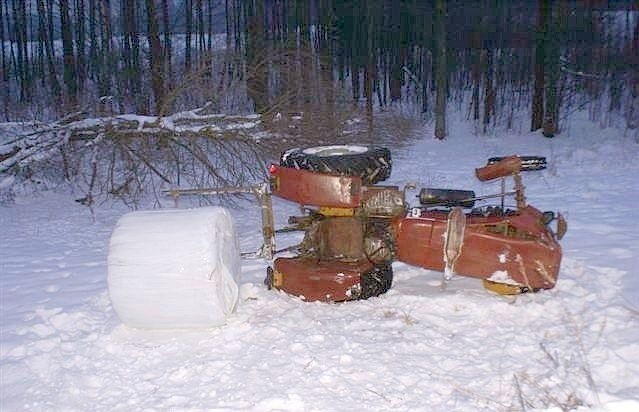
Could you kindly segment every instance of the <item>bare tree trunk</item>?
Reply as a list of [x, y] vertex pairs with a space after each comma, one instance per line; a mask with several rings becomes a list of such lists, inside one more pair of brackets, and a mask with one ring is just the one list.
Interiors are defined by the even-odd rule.
[[204, 19], [203, 4], [203, 0], [196, 0], [196, 19], [197, 33], [198, 55], [197, 59], [201, 60], [205, 50], [205, 34]]
[[[5, 15], [8, 38], [8, 60], [7, 67], [8, 67], [6, 76], [9, 83], [10, 77], [10, 71], [12, 71], [17, 83], [19, 84], [20, 80], [17, 63], [17, 59], [15, 50], [14, 45], [16, 42], [16, 35], [14, 30], [12, 30], [12, 26], [10, 6], [7, 0], [7, 3], [5, 3]], [[8, 95], [8, 87], [6, 91]]]
[[88, 7], [89, 8], [88, 15], [89, 39], [89, 52], [87, 66], [88, 75], [94, 81], [98, 76], [99, 65], [98, 60], [98, 45], [96, 25], [96, 0], [88, 0]]
[[191, 68], [191, 36], [193, 31], [192, 14], [192, 0], [185, 0], [185, 15], [186, 19], [185, 26], [185, 56], [184, 60], [185, 68], [186, 73], [190, 72]]
[[32, 86], [31, 81], [31, 72], [29, 50], [29, 40], [27, 28], [29, 24], [27, 17], [26, 7], [27, 3], [23, 1], [19, 1], [20, 23], [17, 28], [20, 34], [22, 47], [23, 61], [23, 66], [24, 92], [27, 101], [31, 100], [31, 90]]
[[231, 24], [231, 18], [232, 20], [231, 13], [230, 15], [231, 10], [229, 6], [229, 0], [225, 0], [225, 15], [226, 37], [226, 47], [228, 52], [230, 50], [231, 30], [232, 25]]
[[0, 57], [2, 73], [1, 78], [2, 81], [7, 82], [8, 80], [8, 64], [5, 56], [9, 53], [5, 51], [6, 44], [5, 46], [5, 38], [4, 15], [5, 11], [4, 10], [4, 0], [0, 4]]
[[375, 72], [375, 53], [373, 49], [373, 14], [371, 4], [367, 4], [367, 17], [368, 23], [367, 28], [367, 60], [364, 73], [364, 91], [366, 102], [366, 110], [369, 127], [369, 133], [372, 133], [373, 119], [373, 92]]
[[[248, 93], [254, 104], [256, 113], [264, 113], [267, 109], [269, 105], [268, 96], [268, 76], [266, 60], [267, 56], [265, 51], [264, 34], [264, 6], [263, 2], [258, 1], [248, 17], [247, 28], [247, 56], [248, 64], [247, 83]], [[302, 73], [305, 75], [309, 73]]]
[[50, 42], [50, 39], [47, 33], [47, 23], [45, 20], [47, 16], [45, 9], [44, 0], [37, 0], [37, 6], [39, 21], [39, 26], [44, 46], [48, 70], [50, 88], [53, 95], [54, 101], [58, 104], [60, 103], [61, 93], [61, 88], [57, 76], [53, 46]]
[[142, 95], [139, 37], [139, 33], [136, 14], [137, 10], [137, 0], [123, 0], [123, 5], [124, 45], [125, 63], [127, 67], [127, 71], [126, 75], [129, 89], [129, 95], [135, 102], [136, 109], [140, 112], [144, 113], [148, 110], [147, 108], [145, 96]]
[[[631, 74], [630, 81], [630, 93], [631, 101], [626, 110], [626, 127], [628, 128], [635, 129], [639, 127], [639, 117], [637, 114], [637, 99], [639, 96], [639, 74], [636, 70]], [[639, 21], [637, 19], [631, 43], [628, 49], [628, 54], [630, 57], [631, 64], [635, 67], [639, 67]]]
[[2, 72], [0, 76], [0, 80], [3, 84], [0, 88], [2, 91], [2, 99], [4, 103], [3, 111], [5, 120], [9, 121], [9, 108], [10, 104], [9, 87], [9, 64], [5, 56], [10, 53], [11, 50], [6, 50], [5, 37], [5, 26], [4, 22], [5, 14], [8, 15], [8, 6], [5, 11], [5, 3], [3, 0], [0, 4], [0, 47]]
[[162, 0], [162, 15], [164, 34], [164, 61], [166, 66], [165, 70], [166, 76], [166, 80], [171, 85], [172, 73], [172, 44], [171, 37], [172, 33], [170, 25], [169, 12], [169, 7], [168, 0]]
[[559, 24], [558, 17], [557, 0], [549, 0], [552, 4], [546, 28], [548, 35], [548, 40], [546, 43], [545, 60], [546, 76], [545, 105], [543, 127], [542, 133], [546, 137], [554, 137], [558, 130], [558, 109], [559, 103], [558, 88], [560, 64], [560, 55], [557, 25]]
[[436, 58], [436, 93], [435, 116], [435, 138], [440, 139], [444, 139], [446, 135], [446, 102], [447, 98], [446, 93], [447, 82], [446, 75], [447, 71], [446, 34], [446, 4], [445, 0], [436, 0], [436, 6], [435, 27], [434, 31], [437, 57]]
[[480, 16], [476, 20], [472, 34], [471, 49], [470, 54], [472, 63], [471, 74], [472, 87], [471, 104], [471, 108], [473, 113], [472, 117], [474, 121], [478, 121], [480, 117], [479, 101], [480, 97], [481, 75], [481, 64], [482, 50], [481, 35], [483, 27], [482, 17]]
[[534, 66], [534, 84], [533, 88], [534, 92], [532, 102], [531, 132], [542, 128], [543, 123], [544, 105], [544, 100], [545, 72], [544, 68], [545, 64], [545, 44], [547, 40], [547, 34], [546, 32], [549, 6], [549, 0], [539, 0], [537, 26], [535, 43]]
[[320, 66], [322, 82], [322, 86], [326, 92], [326, 99], [327, 115], [331, 124], [333, 124], [335, 113], [335, 98], [334, 91], [335, 93], [333, 74], [334, 73], [333, 60], [331, 57], [331, 51], [327, 41], [323, 41], [321, 49]]
[[100, 10], [101, 44], [100, 66], [99, 85], [99, 92], [100, 96], [106, 96], [109, 92], [111, 87], [112, 61], [112, 26], [110, 8], [110, 0], [101, 0], [100, 4], [101, 6]]
[[85, 43], [86, 39], [85, 28], [85, 7], [84, 0], [75, 0], [76, 24], [76, 52], [77, 56], [76, 60], [77, 64], [78, 86], [79, 93], [82, 94], [86, 77], [86, 48]]
[[422, 113], [427, 113], [429, 109], [429, 91], [428, 84], [431, 60], [429, 53], [429, 49], [425, 45], [421, 47], [420, 56], [421, 54], [421, 67], [422, 65], [421, 74], [421, 83], [422, 105], [421, 109]]
[[130, 76], [131, 68], [131, 45], [129, 28], [129, 24], [128, 22], [130, 18], [128, 8], [131, 3], [131, 0], [120, 0], [121, 27], [120, 29], [122, 34], [121, 51], [124, 68], [123, 76], [127, 84], [127, 88], [129, 88], [127, 76]]
[[77, 94], [78, 90], [77, 83], [77, 76], [74, 56], [72, 30], [69, 14], [69, 0], [59, 0], [60, 10], [60, 22], [62, 34], [63, 56], [64, 69], [63, 70], [63, 77], [66, 88], [67, 99], [67, 104], [72, 107], [77, 104]]
[[402, 64], [399, 47], [401, 32], [401, 3], [394, 1], [389, 3], [390, 9], [390, 34], [393, 44], [390, 50], [391, 55], [390, 68], [390, 74], [389, 85], [391, 102], [401, 101], [402, 92], [402, 81], [403, 75]]
[[[232, 0], [232, 5], [226, 8], [227, 19], [229, 19], [229, 24], [232, 28], [233, 37], [234, 43], [234, 48], [236, 52], [240, 50], [240, 35], [241, 31], [240, 26], [240, 5], [239, 0]], [[229, 15], [229, 11], [231, 12]]]
[[213, 46], [213, 9], [214, 7], [213, 0], [208, 0], [207, 4], [208, 6], [208, 23], [207, 28], [208, 26], [208, 32], [207, 30], [208, 35], [207, 50], [209, 54], [211, 53]]
[[48, 21], [47, 33], [49, 37], [49, 42], [54, 45], [54, 15], [53, 11], [54, 3], [55, 0], [47, 0], [46, 6], [47, 8], [46, 13], [47, 11], [47, 23]]
[[484, 49], [485, 59], [484, 58], [485, 67], [485, 71], [484, 75], [485, 79], [484, 107], [483, 128], [483, 132], [486, 133], [491, 121], [491, 117], [494, 113], [495, 109], [495, 91], [493, 85], [493, 58], [491, 49]]
[[[480, 95], [481, 71], [481, 49], [478, 43], [476, 48], [474, 47], [471, 53], [473, 57], [472, 70], [472, 82], [473, 86], [472, 93], [471, 102], [473, 113], [473, 120], [477, 122], [480, 118], [479, 99]], [[478, 32], [476, 35], [479, 36]]]
[[360, 83], [359, 70], [353, 59], [352, 55], [350, 58], [351, 60], [350, 64], [352, 92], [352, 94], [354, 101], [359, 100], [360, 96]]
[[25, 71], [25, 67], [26, 63], [24, 53], [21, 25], [21, 14], [19, 11], [19, 5], [17, 1], [13, 0], [12, 5], [13, 27], [9, 26], [9, 31], [13, 36], [16, 46], [17, 54], [16, 52], [15, 69], [15, 76], [20, 89], [20, 101], [25, 102], [28, 96], [28, 91], [26, 86]]
[[[46, 63], [44, 47], [44, 34], [40, 22], [40, 17], [38, 12], [36, 3], [29, 3], [30, 28], [32, 61], [34, 78], [34, 82], [39, 81], [41, 89], [46, 90], [47, 85], [46, 82], [45, 67]], [[36, 10], [31, 10], [36, 6]]]
[[163, 116], [164, 94], [164, 78], [162, 68], [162, 50], [160, 41], [156, 6], [154, 0], [145, 0], [147, 15], [148, 30], [147, 35], [149, 46], [149, 63], [151, 74], [151, 84], [155, 100], [155, 114]]

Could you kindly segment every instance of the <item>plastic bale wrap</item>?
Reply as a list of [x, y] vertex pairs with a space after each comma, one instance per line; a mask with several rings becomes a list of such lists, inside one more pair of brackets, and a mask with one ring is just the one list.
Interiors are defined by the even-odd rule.
[[132, 212], [120, 218], [111, 237], [108, 261], [108, 283], [109, 293], [114, 309], [125, 325], [141, 328], [189, 328], [218, 326], [224, 324], [228, 315], [234, 311], [238, 298], [238, 286], [241, 269], [239, 246], [232, 218], [226, 209], [217, 207], [207, 207], [197, 209], [149, 211]]

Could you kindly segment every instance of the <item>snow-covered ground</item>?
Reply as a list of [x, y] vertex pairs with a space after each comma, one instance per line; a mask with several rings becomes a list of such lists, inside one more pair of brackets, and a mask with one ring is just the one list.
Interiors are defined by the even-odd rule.
[[[320, 411], [337, 410], [452, 411], [556, 409], [639, 411], [639, 204], [639, 143], [615, 129], [600, 130], [596, 125], [578, 119], [556, 139], [545, 139], [538, 134], [474, 136], [462, 122], [454, 124], [446, 141], [434, 141], [429, 127], [406, 144], [393, 148], [394, 168], [391, 183], [417, 182], [418, 186], [472, 189], [483, 194], [496, 192], [498, 187], [476, 181], [472, 171], [492, 156], [514, 154], [547, 155], [549, 169], [524, 175], [529, 202], [542, 210], [562, 211], [570, 229], [562, 242], [564, 254], [558, 285], [553, 290], [513, 297], [500, 297], [483, 290], [477, 279], [455, 278], [444, 292], [439, 289], [441, 274], [396, 263], [394, 285], [389, 293], [371, 300], [338, 304], [307, 303], [263, 287], [266, 260], [243, 260], [239, 307], [223, 327], [203, 330], [173, 331], [136, 330], [123, 326], [111, 306], [106, 286], [108, 242], [116, 220], [127, 211], [122, 205], [99, 205], [94, 217], [70, 195], [49, 192], [17, 199], [14, 205], [0, 207], [0, 302], [1, 316], [0, 375], [0, 410], [189, 410]], [[247, 201], [231, 211], [236, 220], [243, 250], [255, 250], [260, 244], [259, 207]], [[283, 222], [296, 206], [276, 200], [276, 220]]]

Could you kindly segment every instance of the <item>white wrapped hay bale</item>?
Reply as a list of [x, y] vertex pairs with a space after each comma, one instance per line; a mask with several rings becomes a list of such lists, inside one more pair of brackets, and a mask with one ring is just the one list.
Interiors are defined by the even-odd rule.
[[238, 287], [240, 272], [240, 252], [232, 218], [226, 209], [218, 207], [131, 212], [120, 218], [111, 237], [108, 261], [108, 288], [113, 307], [124, 324], [134, 327], [147, 328], [178, 328], [218, 326], [224, 324], [227, 317], [235, 308], [238, 298]]

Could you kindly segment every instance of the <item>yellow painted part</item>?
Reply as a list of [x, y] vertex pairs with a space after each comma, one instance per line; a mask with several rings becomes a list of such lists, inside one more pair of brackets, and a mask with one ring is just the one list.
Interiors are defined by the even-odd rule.
[[319, 212], [321, 214], [325, 216], [335, 216], [340, 217], [353, 216], [355, 212], [355, 209], [351, 208], [342, 208], [324, 207], [320, 207]]
[[484, 288], [495, 293], [502, 295], [515, 295], [523, 293], [522, 286], [502, 283], [492, 281], [483, 279], [483, 284]]
[[273, 277], [273, 281], [272, 286], [279, 289], [283, 284], [283, 275], [281, 272], [275, 271], [274, 270]]
[[279, 177], [275, 176], [274, 176], [269, 179], [269, 181], [270, 187], [272, 191], [278, 191], [280, 186], [280, 181]]

